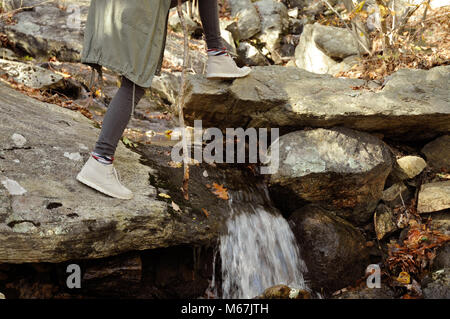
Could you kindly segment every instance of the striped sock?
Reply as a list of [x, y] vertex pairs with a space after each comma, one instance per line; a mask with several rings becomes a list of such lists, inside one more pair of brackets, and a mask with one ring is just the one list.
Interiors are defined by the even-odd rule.
[[112, 156], [108, 156], [99, 154], [95, 152], [91, 152], [91, 156], [99, 162], [104, 164], [109, 165], [113, 163], [114, 159], [114, 157]]
[[220, 49], [219, 48], [215, 48], [209, 49], [207, 51], [208, 56], [215, 56], [228, 55], [228, 52], [225, 47]]

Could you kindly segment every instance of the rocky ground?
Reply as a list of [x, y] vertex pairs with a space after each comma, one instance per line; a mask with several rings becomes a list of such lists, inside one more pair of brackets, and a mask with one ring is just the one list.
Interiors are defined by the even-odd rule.
[[[212, 276], [213, 250], [229, 213], [227, 202], [210, 186], [217, 182], [231, 192], [244, 192], [246, 201], [263, 202], [265, 197], [255, 185], [267, 185], [271, 199], [291, 224], [309, 271], [306, 277], [312, 288], [327, 298], [450, 298], [450, 134], [449, 66], [435, 61], [421, 69], [392, 70], [381, 77], [343, 77], [360, 58], [361, 50], [342, 25], [327, 26], [320, 22], [332, 13], [316, 2], [259, 0], [229, 0], [220, 4], [222, 35], [239, 63], [254, 66], [249, 77], [232, 81], [207, 81], [203, 75], [206, 57], [196, 16], [188, 19], [191, 35], [191, 71], [187, 80], [185, 112], [187, 124], [202, 118], [204, 127], [280, 128], [280, 167], [276, 174], [260, 177], [257, 166], [195, 164], [191, 170], [189, 202], [181, 195], [182, 169], [170, 161], [171, 132], [177, 126], [174, 105], [179, 92], [182, 38], [176, 16], [171, 14], [163, 71], [136, 110], [116, 155], [117, 168], [123, 181], [135, 192], [135, 200], [127, 202], [105, 197], [78, 183], [74, 178], [86, 159], [98, 135], [103, 115], [119, 84], [116, 74], [105, 70], [102, 84], [90, 82], [90, 69], [79, 63], [83, 28], [89, 1], [58, 1], [37, 5], [39, 1], [24, 1], [25, 10], [17, 10], [20, 1], [5, 1], [9, 7], [2, 7], [0, 25], [0, 292], [8, 298], [77, 298], [106, 297], [171, 298], [203, 296]], [[72, 263], [82, 264], [84, 288], [76, 292], [66, 289], [66, 266]], [[382, 289], [367, 289], [365, 269], [371, 263], [381, 267]], [[289, 287], [278, 286], [266, 290], [260, 298], [287, 298], [290, 293]], [[74, 12], [71, 4], [80, 9], [81, 24], [68, 23]], [[309, 298], [308, 294], [298, 293], [296, 298]]]

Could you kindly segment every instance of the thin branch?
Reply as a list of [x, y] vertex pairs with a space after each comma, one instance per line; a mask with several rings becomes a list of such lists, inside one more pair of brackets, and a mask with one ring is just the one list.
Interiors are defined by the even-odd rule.
[[408, 7], [405, 11], [405, 12], [400, 19], [400, 20], [397, 24], [397, 28], [396, 32], [397, 34], [401, 34], [403, 31], [410, 18], [417, 10], [420, 6], [420, 4], [413, 7]]
[[392, 17], [392, 24], [391, 29], [394, 30], [395, 30], [396, 24], [396, 14], [394, 13], [395, 11], [395, 0], [393, 0], [392, 3], [392, 7], [391, 11], [393, 12]]
[[184, 172], [182, 189], [184, 197], [187, 201], [189, 198], [188, 190], [189, 174], [190, 154], [188, 154], [187, 138], [188, 138], [184, 120], [184, 102], [186, 87], [186, 72], [189, 53], [189, 48], [187, 27], [185, 21], [182, 9], [182, 0], [178, 0], [177, 9], [181, 24], [184, 34], [184, 50], [182, 71], [181, 78], [181, 91], [177, 101], [178, 106], [179, 118], [179, 124], [183, 131], [182, 132], [183, 159], [184, 167]]
[[425, 21], [428, 9], [430, 5], [430, 1], [432, 0], [427, 0], [426, 4], [425, 5], [424, 14], [423, 12], [422, 22]]

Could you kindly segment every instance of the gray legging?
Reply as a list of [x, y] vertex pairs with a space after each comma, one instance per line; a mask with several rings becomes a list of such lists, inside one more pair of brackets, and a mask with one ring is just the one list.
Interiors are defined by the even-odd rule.
[[[120, 88], [109, 105], [103, 121], [100, 135], [95, 145], [94, 152], [104, 156], [113, 156], [117, 147], [117, 145], [130, 119], [133, 108], [133, 92], [134, 96], [135, 107], [143, 96], [145, 92], [145, 88], [136, 85], [125, 77], [122, 77], [122, 83]], [[217, 0], [199, 0], [199, 11], [202, 24], [205, 35], [206, 44], [209, 49], [216, 48], [216, 49], [224, 47], [221, 40], [218, 13], [218, 7]], [[172, 5], [176, 5], [176, 1], [172, 1]]]

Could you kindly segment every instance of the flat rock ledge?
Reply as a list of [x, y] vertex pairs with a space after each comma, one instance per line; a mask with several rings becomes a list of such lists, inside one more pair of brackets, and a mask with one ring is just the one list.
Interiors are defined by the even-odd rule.
[[134, 199], [127, 201], [107, 197], [78, 182], [75, 178], [86, 160], [99, 134], [99, 129], [93, 126], [93, 122], [76, 112], [32, 99], [0, 83], [0, 263], [59, 262], [76, 259], [99, 258], [118, 254], [132, 250], [141, 250], [185, 244], [206, 244], [218, 237], [214, 218], [206, 219], [200, 223], [187, 213], [173, 211], [170, 200], [159, 197], [155, 188], [149, 182], [150, 167], [141, 164], [141, 156], [126, 148], [120, 141], [116, 156], [115, 164], [121, 175], [121, 179], [135, 194]]
[[376, 83], [357, 79], [337, 78], [327, 75], [316, 74], [294, 67], [270, 66], [253, 67], [249, 76], [232, 81], [208, 80], [203, 75], [192, 75], [188, 77], [187, 96], [185, 102], [185, 115], [190, 126], [197, 119], [203, 119], [203, 127], [210, 126], [222, 128], [233, 127], [277, 127], [295, 130], [307, 127], [325, 127], [342, 126], [362, 131], [378, 132], [384, 135], [411, 139], [428, 138], [450, 131], [450, 97], [448, 93], [450, 73], [450, 66], [441, 66], [428, 70], [416, 70], [402, 69], [386, 79], [384, 87]]

